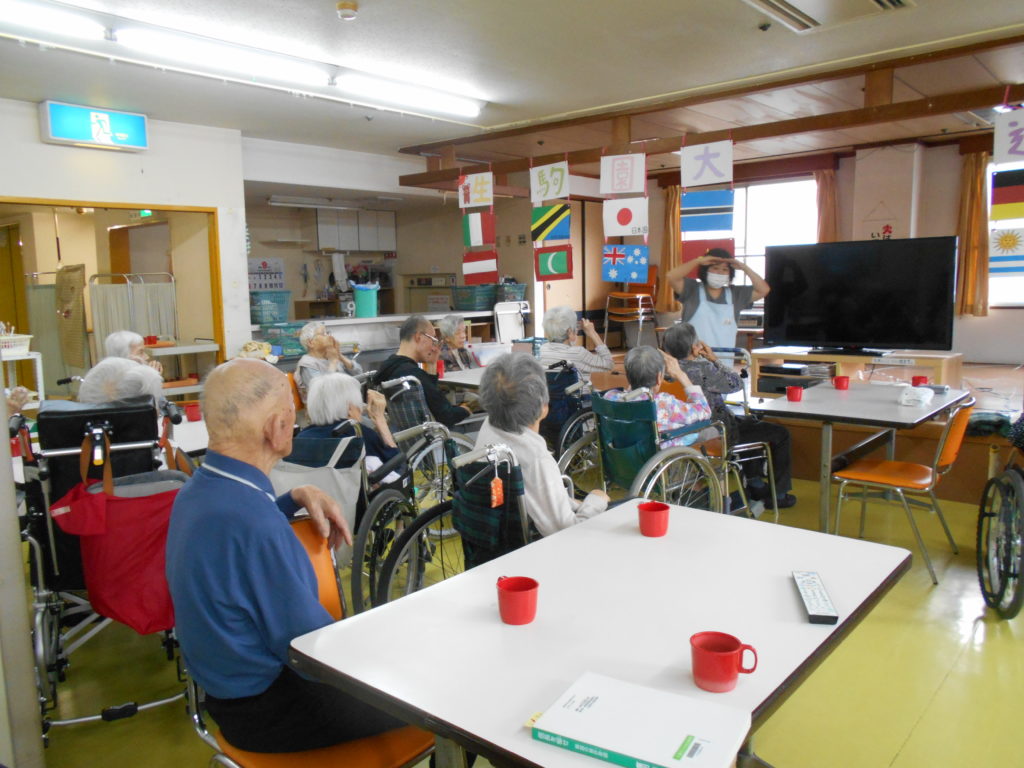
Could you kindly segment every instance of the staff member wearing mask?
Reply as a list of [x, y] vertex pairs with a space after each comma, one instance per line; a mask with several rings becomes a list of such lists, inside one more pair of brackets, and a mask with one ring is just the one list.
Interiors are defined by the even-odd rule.
[[[683, 304], [681, 320], [694, 326], [698, 338], [711, 347], [735, 347], [739, 313], [768, 294], [771, 288], [761, 276], [720, 248], [712, 248], [699, 258], [691, 260], [669, 271], [666, 276], [678, 300]], [[745, 273], [751, 281], [751, 285], [737, 286], [731, 285], [737, 269]], [[698, 271], [698, 280], [686, 277], [695, 267]]]

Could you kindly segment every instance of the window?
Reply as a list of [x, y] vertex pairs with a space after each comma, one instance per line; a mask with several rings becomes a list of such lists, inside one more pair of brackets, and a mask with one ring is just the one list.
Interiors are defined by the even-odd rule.
[[[990, 221], [989, 258], [989, 307], [1024, 307], [1024, 254], [1024, 218], [1008, 220]], [[991, 212], [991, 174], [996, 171], [1017, 170], [1024, 168], [1021, 164], [1002, 165], [997, 168], [991, 163], [988, 168], [990, 181], [988, 185], [989, 208]]]

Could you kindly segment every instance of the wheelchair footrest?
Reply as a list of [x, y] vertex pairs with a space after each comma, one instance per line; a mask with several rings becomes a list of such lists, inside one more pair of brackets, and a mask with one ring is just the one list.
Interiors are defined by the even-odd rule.
[[127, 702], [123, 704], [104, 708], [100, 715], [102, 720], [109, 722], [127, 718], [135, 715], [139, 712], [139, 708], [136, 702]]

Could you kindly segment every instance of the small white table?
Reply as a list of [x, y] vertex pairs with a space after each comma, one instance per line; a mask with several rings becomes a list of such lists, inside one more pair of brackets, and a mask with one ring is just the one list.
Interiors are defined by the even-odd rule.
[[819, 523], [821, 531], [829, 531], [832, 451], [832, 424], [837, 423], [857, 424], [879, 427], [890, 430], [889, 459], [893, 458], [895, 429], [912, 429], [969, 397], [969, 391], [951, 389], [945, 393], [937, 393], [928, 406], [901, 406], [897, 401], [901, 387], [851, 382], [849, 390], [837, 390], [830, 382], [805, 389], [801, 401], [791, 402], [784, 396], [777, 398], [754, 398], [749, 401], [749, 411], [767, 416], [822, 421], [819, 481]]
[[24, 408], [31, 409], [38, 408], [38, 403], [45, 398], [44, 378], [41, 353], [36, 351], [15, 353], [0, 350], [0, 359], [6, 367], [5, 378], [7, 385], [12, 388], [17, 385], [16, 369], [15, 363], [20, 361], [31, 360], [34, 367], [37, 395], [36, 399], [26, 404]]
[[[533, 740], [524, 724], [529, 716], [546, 708], [585, 670], [750, 711], [755, 730], [844, 638], [910, 567], [909, 551], [868, 542], [678, 507], [672, 509], [668, 535], [653, 539], [639, 535], [635, 501], [627, 502], [594, 518], [424, 590], [293, 640], [290, 661], [302, 673], [339, 687], [396, 716], [456, 742], [499, 765], [594, 768], [596, 761]], [[715, 695], [698, 689], [692, 681], [688, 637], [701, 630], [722, 630], [756, 647], [760, 660], [756, 673], [742, 676], [734, 692]], [[499, 622], [495, 583], [500, 575], [527, 575], [540, 580], [538, 617], [532, 624], [516, 627]], [[809, 624], [791, 576], [792, 569], [818, 571], [841, 617], [833, 626]]]
[[197, 421], [189, 421], [183, 414], [181, 422], [172, 428], [171, 439], [172, 444], [178, 447], [187, 454], [193, 456], [205, 453], [208, 446], [209, 438], [204, 418]]
[[438, 382], [440, 386], [455, 389], [462, 389], [475, 390], [479, 389], [480, 384], [485, 368], [479, 367], [480, 368], [448, 370], [446, 369], [444, 375]]

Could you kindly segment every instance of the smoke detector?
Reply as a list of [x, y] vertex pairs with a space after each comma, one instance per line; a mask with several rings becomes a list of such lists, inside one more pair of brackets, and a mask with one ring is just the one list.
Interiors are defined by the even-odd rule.
[[356, 19], [358, 12], [358, 2], [350, 1], [345, 1], [341, 2], [337, 2], [336, 11], [339, 19], [343, 21], [352, 21]]

